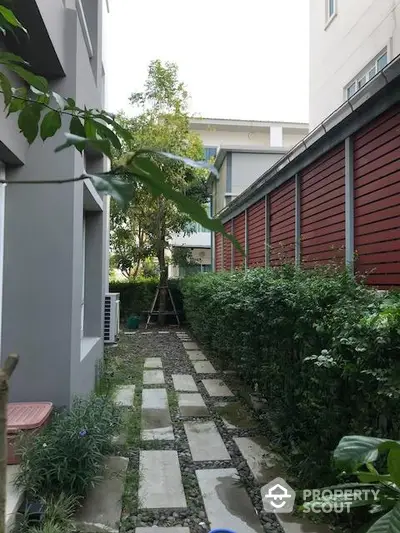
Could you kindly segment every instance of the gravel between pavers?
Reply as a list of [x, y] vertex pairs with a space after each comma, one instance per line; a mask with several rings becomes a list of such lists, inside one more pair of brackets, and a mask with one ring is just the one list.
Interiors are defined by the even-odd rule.
[[[176, 329], [172, 329], [169, 335], [156, 333], [160, 330], [152, 331], [145, 335], [138, 334], [129, 336], [127, 341], [132, 348], [131, 357], [161, 357], [162, 361], [165, 381], [165, 385], [149, 386], [145, 385], [144, 388], [166, 388], [168, 392], [171, 418], [174, 430], [175, 441], [140, 441], [140, 449], [177, 450], [188, 509], [166, 509], [144, 510], [138, 509], [137, 494], [126, 504], [121, 522], [121, 531], [129, 532], [140, 526], [185, 526], [190, 528], [191, 533], [205, 533], [211, 529], [207, 517], [201, 493], [195, 473], [199, 469], [236, 467], [240, 477], [240, 482], [248, 493], [265, 531], [274, 533], [282, 533], [282, 530], [274, 515], [263, 512], [259, 485], [255, 480], [233, 439], [238, 436], [262, 436], [261, 428], [241, 429], [227, 429], [215, 408], [215, 403], [241, 401], [234, 381], [220, 370], [218, 362], [206, 356], [217, 370], [217, 374], [197, 374], [183, 346], [182, 342], [175, 334]], [[201, 422], [214, 421], [231, 456], [231, 461], [193, 461], [183, 424], [187, 420]], [[181, 417], [177, 403], [177, 393], [173, 388], [172, 374], [191, 374], [211, 415], [199, 418]], [[223, 380], [235, 396], [231, 397], [210, 397], [201, 380], [209, 378]], [[128, 452], [130, 472], [138, 471], [139, 461], [139, 451], [135, 449]], [[195, 342], [194, 335], [189, 335]]]

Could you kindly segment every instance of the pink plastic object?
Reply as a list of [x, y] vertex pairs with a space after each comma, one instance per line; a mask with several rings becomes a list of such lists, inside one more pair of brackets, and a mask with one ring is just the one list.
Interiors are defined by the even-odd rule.
[[17, 434], [21, 431], [25, 431], [34, 432], [38, 431], [42, 428], [49, 422], [51, 413], [53, 408], [53, 404], [49, 402], [43, 402], [31, 403], [27, 402], [25, 403], [9, 403], [7, 410], [7, 429], [8, 457], [7, 464], [12, 465], [20, 462], [15, 450], [15, 445]]

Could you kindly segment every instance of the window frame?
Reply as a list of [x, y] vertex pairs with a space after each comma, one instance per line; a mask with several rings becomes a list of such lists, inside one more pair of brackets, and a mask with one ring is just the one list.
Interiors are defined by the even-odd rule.
[[[337, 15], [337, 1], [339, 0], [325, 0], [325, 29], [330, 25], [333, 20]], [[333, 8], [331, 13], [331, 4]]]
[[[218, 146], [204, 145], [204, 156], [205, 160], [209, 162], [212, 158], [216, 158], [218, 150]], [[207, 158], [206, 152], [207, 150], [210, 151], [215, 151], [215, 153]]]
[[[344, 89], [345, 96], [345, 100], [349, 99], [355, 94], [371, 80], [376, 76], [388, 65], [389, 61], [388, 49], [386, 47], [371, 61], [346, 85]], [[386, 63], [379, 69], [378, 65], [380, 60], [386, 55]], [[351, 94], [349, 94], [350, 89], [355, 85], [355, 91]], [[365, 82], [362, 83], [362, 81], [365, 77]], [[371, 74], [371, 71], [374, 71], [374, 74]]]

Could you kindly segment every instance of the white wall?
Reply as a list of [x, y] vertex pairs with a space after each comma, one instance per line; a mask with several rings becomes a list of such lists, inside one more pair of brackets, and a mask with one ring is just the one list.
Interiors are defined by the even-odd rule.
[[198, 232], [190, 235], [182, 236], [184, 235], [175, 235], [171, 243], [175, 246], [199, 247], [206, 246], [211, 246], [211, 232]]
[[283, 157], [284, 154], [267, 154], [245, 153], [232, 153], [232, 193], [235, 195], [239, 195], [253, 183], [268, 169], [276, 162]]
[[252, 145], [269, 146], [270, 139], [269, 135], [269, 131], [261, 132], [238, 131], [218, 130], [214, 131], [208, 130], [196, 130], [200, 136], [205, 146], [237, 145], [243, 146]]
[[283, 137], [283, 147], [288, 149], [289, 150], [290, 149], [301, 141], [305, 136], [304, 134], [300, 132], [295, 132], [297, 133], [285, 133]]
[[239, 131], [217, 130], [195, 130], [200, 136], [205, 146], [246, 146], [275, 147], [273, 148], [282, 147], [291, 148], [301, 140], [306, 134], [307, 130], [291, 130], [290, 132], [279, 126], [273, 128], [272, 135], [270, 135], [269, 129], [263, 132]]
[[310, 0], [310, 130], [316, 126], [344, 102], [345, 97], [344, 88], [369, 62], [387, 46], [388, 50], [389, 61], [400, 53], [400, 0], [336, 0], [337, 8], [337, 14], [331, 21], [329, 25], [326, 24], [326, 0]]

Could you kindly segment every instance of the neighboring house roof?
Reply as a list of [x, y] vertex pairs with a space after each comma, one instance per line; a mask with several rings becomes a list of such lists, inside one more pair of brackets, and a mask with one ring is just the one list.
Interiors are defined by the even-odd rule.
[[190, 120], [190, 125], [196, 127], [196, 129], [207, 129], [210, 127], [214, 127], [222, 129], [223, 127], [227, 127], [231, 130], [246, 130], [244, 129], [263, 130], [269, 128], [272, 126], [281, 126], [288, 129], [304, 129], [308, 131], [309, 123], [296, 122], [274, 121], [251, 120], [219, 118], [191, 117]]

